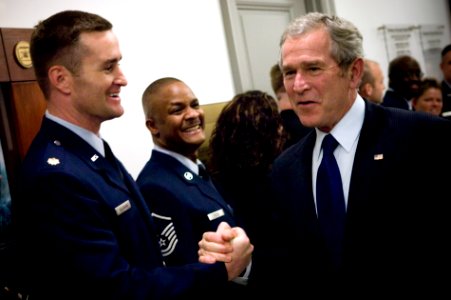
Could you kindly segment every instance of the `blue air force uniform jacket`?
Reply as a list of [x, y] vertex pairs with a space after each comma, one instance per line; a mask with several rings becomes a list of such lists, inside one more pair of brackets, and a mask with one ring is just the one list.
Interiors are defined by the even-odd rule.
[[202, 293], [203, 287], [221, 285], [227, 283], [227, 274], [223, 263], [209, 265], [197, 263], [177, 268], [168, 268], [164, 265], [150, 211], [133, 179], [118, 160], [120, 172], [114, 169], [107, 160], [76, 134], [55, 122], [44, 118], [41, 128], [33, 142], [23, 164], [22, 179], [20, 187], [21, 195], [14, 203], [13, 217], [18, 230], [19, 261], [23, 263], [22, 269], [24, 284], [33, 299], [183, 299]]
[[236, 226], [231, 209], [213, 185], [211, 180], [206, 180], [198, 176], [176, 159], [164, 153], [153, 150], [150, 158], [137, 178], [137, 183], [146, 201], [152, 208], [152, 216], [158, 230], [160, 244], [165, 261], [168, 266], [179, 265], [198, 261], [198, 243], [202, 238], [202, 234], [206, 231], [216, 231], [220, 222], [225, 221], [231, 226]]

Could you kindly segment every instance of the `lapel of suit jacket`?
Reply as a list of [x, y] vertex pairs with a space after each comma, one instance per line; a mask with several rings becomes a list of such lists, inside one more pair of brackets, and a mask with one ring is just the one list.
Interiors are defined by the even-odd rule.
[[[370, 198], [368, 194], [372, 192], [371, 186], [381, 184], [380, 179], [384, 177], [384, 165], [387, 158], [387, 148], [383, 146], [385, 142], [383, 136], [386, 129], [386, 125], [389, 120], [384, 108], [366, 101], [365, 104], [365, 117], [359, 138], [354, 159], [348, 196], [347, 215], [352, 215], [355, 204], [362, 205], [362, 201]], [[356, 199], [361, 203], [355, 203]]]
[[310, 226], [317, 223], [315, 204], [313, 196], [312, 179], [312, 153], [316, 138], [316, 134], [313, 129], [304, 139], [293, 146], [281, 155], [282, 160], [283, 170], [281, 174], [278, 173], [271, 175], [277, 177], [276, 182], [278, 182], [281, 188], [278, 192], [283, 199], [283, 202], [290, 204], [285, 213], [292, 215], [291, 219], [296, 223], [299, 228], [305, 228], [305, 225]]
[[296, 164], [298, 168], [298, 172], [297, 177], [301, 183], [299, 185], [299, 195], [304, 195], [304, 201], [298, 201], [300, 206], [301, 211], [305, 212], [305, 217], [311, 220], [317, 220], [316, 213], [316, 208], [314, 200], [313, 188], [312, 183], [312, 162], [313, 156], [312, 154], [316, 139], [316, 131], [312, 130], [312, 131], [305, 140], [305, 144], [299, 152], [299, 159], [300, 163]]

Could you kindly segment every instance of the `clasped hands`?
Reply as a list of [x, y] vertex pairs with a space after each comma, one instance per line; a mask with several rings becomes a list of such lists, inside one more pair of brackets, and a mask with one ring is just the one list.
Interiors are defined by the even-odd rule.
[[199, 244], [199, 248], [198, 253], [200, 262], [212, 264], [218, 261], [224, 262], [228, 273], [228, 279], [232, 280], [239, 276], [251, 262], [251, 258], [254, 247], [243, 229], [239, 227], [231, 227], [225, 222], [222, 221], [215, 232], [205, 232]]

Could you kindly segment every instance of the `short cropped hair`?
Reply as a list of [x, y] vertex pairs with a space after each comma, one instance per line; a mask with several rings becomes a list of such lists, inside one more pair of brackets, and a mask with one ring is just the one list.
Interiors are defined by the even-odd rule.
[[113, 26], [108, 20], [96, 14], [74, 10], [67, 10], [55, 14], [43, 21], [38, 22], [33, 31], [30, 42], [30, 52], [35, 72], [36, 78], [45, 97], [48, 98], [49, 94], [49, 86], [48, 71], [51, 66], [58, 64], [63, 66], [75, 75], [79, 70], [83, 49], [80, 45], [79, 38], [82, 33], [89, 32], [99, 32], [111, 30]]

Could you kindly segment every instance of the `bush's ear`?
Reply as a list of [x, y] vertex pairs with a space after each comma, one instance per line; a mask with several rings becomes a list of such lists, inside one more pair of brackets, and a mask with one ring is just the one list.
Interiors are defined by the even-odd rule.
[[350, 80], [351, 88], [356, 89], [358, 89], [359, 86], [363, 75], [364, 63], [363, 59], [362, 58], [359, 58], [355, 59], [350, 68]]

